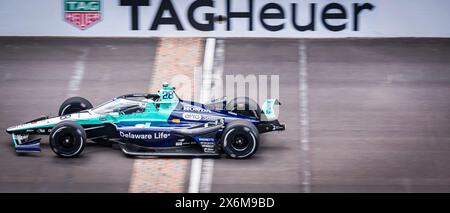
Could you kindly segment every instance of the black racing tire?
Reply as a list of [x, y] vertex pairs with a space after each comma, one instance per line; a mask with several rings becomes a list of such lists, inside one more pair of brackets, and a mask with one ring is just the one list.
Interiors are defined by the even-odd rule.
[[261, 109], [257, 102], [252, 99], [248, 97], [238, 97], [231, 100], [231, 101], [227, 103], [226, 108], [227, 111], [233, 112], [240, 115], [254, 117], [257, 119], [259, 119], [261, 115]]
[[92, 104], [87, 100], [81, 97], [73, 97], [69, 98], [62, 103], [59, 109], [58, 115], [61, 116], [78, 112], [89, 109], [93, 108]]
[[251, 122], [243, 120], [237, 120], [229, 123], [226, 127], [222, 135], [221, 141], [222, 149], [229, 157], [238, 159], [245, 158], [249, 158], [255, 154], [259, 146], [259, 133], [256, 127]]
[[77, 157], [83, 150], [86, 144], [86, 133], [82, 126], [78, 124], [73, 121], [64, 121], [57, 124], [52, 130], [49, 137], [49, 143], [51, 148], [54, 153], [61, 157], [69, 158], [72, 157]]

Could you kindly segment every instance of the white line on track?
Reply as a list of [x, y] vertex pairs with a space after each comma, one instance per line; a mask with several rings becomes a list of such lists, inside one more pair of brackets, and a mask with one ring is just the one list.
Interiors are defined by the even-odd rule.
[[207, 38], [205, 46], [204, 56], [203, 67], [202, 86], [201, 91], [201, 98], [200, 102], [202, 103], [206, 103], [210, 101], [210, 91], [212, 83], [212, 74], [214, 66], [214, 59], [215, 49], [216, 39], [214, 38]]
[[200, 188], [200, 184], [202, 165], [202, 159], [200, 158], [193, 158], [191, 162], [190, 179], [188, 192], [191, 193], [198, 193]]
[[[211, 99], [221, 98], [223, 94], [223, 81], [222, 77], [225, 57], [224, 52], [225, 54], [225, 40], [221, 39], [216, 40], [215, 50], [213, 62], [212, 78], [211, 83], [211, 87], [209, 91]], [[211, 192], [211, 188], [213, 176], [214, 166], [214, 159], [203, 159], [202, 170], [200, 182], [200, 187], [199, 192], [206, 193]]]
[[201, 176], [200, 181], [200, 185], [199, 192], [203, 193], [207, 193], [211, 192], [211, 187], [213, 175], [214, 165], [214, 159], [205, 159], [203, 160]]
[[214, 68], [212, 74], [212, 87], [211, 91], [212, 99], [222, 98], [224, 94], [223, 81], [223, 72], [225, 60], [225, 40], [223, 39], [219, 39], [216, 41], [216, 45], [214, 59]]
[[311, 186], [310, 188], [311, 180], [311, 168], [310, 155], [309, 151], [310, 149], [309, 132], [308, 99], [308, 80], [307, 57], [307, 48], [305, 42], [302, 40], [300, 40], [299, 45], [299, 84], [300, 112], [300, 123], [301, 135], [300, 139], [301, 141], [302, 161], [303, 171], [302, 178], [303, 192], [307, 193], [311, 192]]
[[83, 49], [81, 54], [75, 64], [74, 68], [74, 72], [68, 86], [68, 92], [67, 96], [70, 97], [75, 96], [79, 90], [81, 82], [83, 78], [85, 69], [85, 64], [89, 53], [89, 49]]
[[[210, 94], [212, 82], [212, 74], [214, 62], [214, 58], [216, 38], [207, 38], [206, 40], [203, 65], [202, 80], [200, 103], [207, 103], [210, 99]], [[188, 192], [191, 193], [196, 193], [200, 192], [200, 188], [202, 176], [203, 159], [199, 158], [195, 158], [191, 161], [191, 165], [190, 178]]]

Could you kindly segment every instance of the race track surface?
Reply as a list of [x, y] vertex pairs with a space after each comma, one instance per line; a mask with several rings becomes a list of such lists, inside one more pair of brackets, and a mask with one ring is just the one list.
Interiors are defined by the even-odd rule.
[[[262, 137], [263, 143], [257, 155], [250, 160], [239, 160], [223, 159], [215, 161], [212, 188], [214, 192], [450, 192], [450, 40], [408, 39], [334, 40], [286, 40], [230, 39], [225, 41], [225, 56], [224, 75], [231, 74], [280, 75], [280, 121], [287, 123], [287, 131], [280, 133], [268, 133]], [[302, 121], [301, 86], [301, 82], [307, 82], [307, 101], [306, 126]], [[306, 147], [302, 142], [305, 125], [308, 131]], [[306, 72], [307, 76], [300, 80], [301, 72]]]
[[[450, 186], [450, 60], [450, 39], [374, 39], [308, 40], [280, 39], [226, 39], [224, 43], [224, 75], [235, 74], [280, 75], [280, 121], [287, 123], [287, 131], [279, 133], [267, 133], [261, 137], [262, 143], [256, 155], [249, 160], [235, 160], [224, 157], [214, 160], [211, 192], [450, 192]], [[0, 38], [0, 192], [127, 192], [133, 167], [133, 159], [127, 158], [118, 150], [91, 144], [83, 152], [82, 157], [74, 159], [62, 159], [55, 156], [48, 146], [47, 137], [43, 137], [42, 154], [17, 156], [5, 131], [7, 127], [33, 119], [43, 114], [56, 115], [59, 106], [68, 96], [77, 95], [87, 98], [95, 105], [121, 94], [147, 91], [150, 83], [157, 39], [22, 39]]]
[[149, 85], [153, 63], [156, 41], [151, 39], [117, 39], [111, 40], [95, 39], [12, 39], [2, 38], [0, 42], [0, 168], [0, 192], [127, 192], [133, 165], [133, 159], [127, 158], [118, 150], [113, 150], [109, 147], [103, 147], [93, 144], [85, 148], [81, 157], [73, 159], [66, 159], [58, 158], [50, 149], [48, 142], [48, 137], [43, 137], [42, 153], [20, 156], [16, 155], [10, 139], [5, 131], [7, 127], [31, 120], [41, 115], [57, 115], [60, 104], [69, 96], [75, 95], [84, 97], [91, 101], [94, 106], [102, 103], [118, 95], [136, 92], [146, 92]]

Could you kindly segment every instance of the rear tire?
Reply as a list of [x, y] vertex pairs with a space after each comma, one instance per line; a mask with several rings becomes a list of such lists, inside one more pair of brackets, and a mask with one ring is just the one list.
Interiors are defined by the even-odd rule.
[[232, 158], [248, 158], [254, 155], [258, 149], [259, 143], [259, 134], [257, 129], [251, 122], [243, 120], [237, 120], [229, 123], [226, 127], [223, 133], [221, 141], [222, 141], [222, 148], [227, 155]]
[[71, 157], [75, 157], [79, 155], [83, 150], [85, 146], [86, 142], [86, 133], [82, 126], [78, 124], [73, 121], [63, 121], [56, 125], [52, 130], [50, 134], [49, 139], [50, 146], [53, 152], [59, 156], [68, 158]]
[[85, 110], [93, 108], [92, 104], [87, 100], [81, 97], [71, 97], [63, 102], [60, 107], [58, 115], [61, 116], [65, 115], [79, 112]]

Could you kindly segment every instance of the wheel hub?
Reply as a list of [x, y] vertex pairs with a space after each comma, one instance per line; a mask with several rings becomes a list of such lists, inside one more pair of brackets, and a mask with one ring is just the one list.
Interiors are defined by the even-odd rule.
[[68, 148], [72, 147], [74, 146], [74, 142], [73, 137], [69, 135], [64, 135], [66, 136], [62, 136], [61, 141], [62, 146]]
[[246, 138], [240, 135], [239, 135], [237, 136], [236, 136], [232, 142], [232, 145], [235, 149], [240, 151], [245, 149], [246, 147], [247, 149], [248, 143], [248, 142]]

